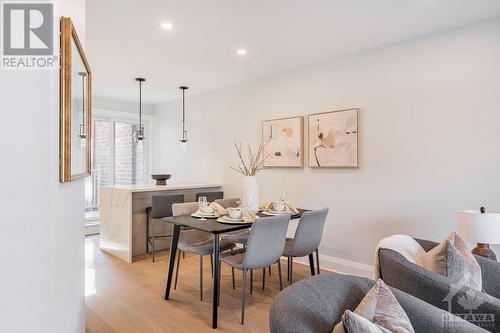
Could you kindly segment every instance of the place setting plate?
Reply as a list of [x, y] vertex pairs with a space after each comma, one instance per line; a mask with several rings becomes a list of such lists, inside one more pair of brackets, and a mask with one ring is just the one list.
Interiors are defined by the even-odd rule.
[[295, 214], [290, 213], [292, 212], [284, 211], [267, 210], [263, 210], [265, 211], [262, 211], [262, 214], [270, 216], [277, 216], [286, 215], [288, 214], [292, 216], [292, 217], [295, 216], [299, 215], [299, 213]]
[[207, 219], [216, 219], [220, 217], [221, 216], [215, 213], [205, 214], [202, 215], [201, 213], [197, 212], [190, 214], [191, 217], [197, 218], [201, 218], [203, 217]]
[[226, 215], [218, 218], [217, 217], [217, 222], [223, 223], [226, 224], [250, 224], [254, 222], [246, 222], [242, 219], [244, 218], [231, 218], [230, 216]]

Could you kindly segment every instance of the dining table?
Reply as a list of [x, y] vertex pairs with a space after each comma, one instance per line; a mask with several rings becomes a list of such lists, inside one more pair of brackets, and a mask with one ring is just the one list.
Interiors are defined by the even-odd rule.
[[[186, 215], [173, 216], [163, 218], [162, 220], [173, 225], [173, 230], [171, 240], [168, 269], [166, 281], [165, 296], [165, 300], [169, 300], [174, 269], [175, 260], [181, 227], [189, 228], [213, 234], [213, 262], [214, 274], [213, 283], [212, 328], [217, 328], [218, 316], [218, 307], [220, 291], [220, 267], [219, 263], [220, 253], [220, 239], [223, 234], [240, 230], [251, 228], [252, 223], [248, 223], [230, 224], [218, 222], [217, 219], [210, 219], [202, 220], [188, 214]], [[299, 214], [290, 215], [290, 219], [299, 219], [307, 209], [298, 209]], [[312, 275], [315, 275], [314, 262], [311, 254], [309, 257], [309, 261]], [[265, 218], [270, 216], [262, 212], [256, 214], [259, 218]]]

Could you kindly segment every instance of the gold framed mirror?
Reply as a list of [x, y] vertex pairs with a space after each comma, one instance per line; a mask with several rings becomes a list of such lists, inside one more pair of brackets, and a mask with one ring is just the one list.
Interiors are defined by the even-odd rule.
[[60, 182], [69, 182], [90, 175], [91, 171], [91, 146], [92, 102], [91, 98], [92, 74], [76, 31], [70, 18], [62, 17], [60, 23], [61, 34], [60, 39], [60, 160]]

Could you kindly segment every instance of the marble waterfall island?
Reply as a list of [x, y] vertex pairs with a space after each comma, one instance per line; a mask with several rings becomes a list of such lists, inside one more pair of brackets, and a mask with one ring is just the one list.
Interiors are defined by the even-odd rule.
[[[133, 256], [147, 253], [146, 234], [146, 208], [151, 206], [151, 199], [153, 195], [172, 194], [184, 194], [185, 202], [195, 201], [195, 194], [199, 192], [221, 191], [221, 184], [199, 183], [184, 183], [186, 184], [159, 185], [125, 185], [105, 186], [101, 187], [100, 198], [100, 249], [117, 257], [129, 263], [133, 262]], [[156, 222], [156, 234], [167, 234], [171, 232], [171, 224]], [[156, 249], [168, 248], [170, 244], [169, 237], [156, 241]]]

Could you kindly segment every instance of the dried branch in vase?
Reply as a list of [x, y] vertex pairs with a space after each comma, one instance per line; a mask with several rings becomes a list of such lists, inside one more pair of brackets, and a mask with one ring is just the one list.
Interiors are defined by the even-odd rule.
[[231, 167], [231, 169], [240, 173], [246, 176], [255, 176], [259, 171], [263, 169], [264, 165], [264, 161], [268, 158], [270, 154], [264, 156], [264, 149], [270, 140], [259, 144], [258, 148], [255, 154], [254, 154], [249, 144], [248, 149], [248, 153], [245, 157], [242, 150], [242, 144], [234, 142], [235, 148], [239, 158], [240, 164], [236, 167]]

